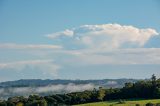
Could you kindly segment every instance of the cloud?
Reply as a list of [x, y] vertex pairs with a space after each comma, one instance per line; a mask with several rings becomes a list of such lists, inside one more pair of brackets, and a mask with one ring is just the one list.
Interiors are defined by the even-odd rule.
[[8, 43], [3, 43], [5, 44], [0, 44], [0, 49], [60, 49], [63, 47], [58, 45], [54, 45], [40, 44], [35, 45], [37, 44], [22, 44]]
[[[99, 49], [93, 50], [94, 49], [79, 50], [74, 50], [67, 53], [71, 53], [72, 57], [66, 60], [63, 60], [63, 62], [64, 62], [76, 65], [91, 65], [112, 64], [112, 65], [117, 64], [125, 65], [132, 64], [160, 64], [160, 48], [130, 48], [126, 49], [127, 48], [123, 49], [113, 49], [107, 50]], [[77, 62], [78, 60], [78, 64]]]
[[[160, 48], [144, 48], [147, 43], [153, 38], [155, 42], [155, 36], [159, 34], [157, 32], [155, 29], [147, 28], [138, 28], [133, 26], [129, 26], [116, 24], [103, 24], [101, 25], [83, 25], [79, 27], [70, 29], [66, 29], [66, 30], [46, 35], [48, 38], [52, 39], [55, 45], [40, 44], [34, 45], [36, 44], [22, 44], [8, 43], [0, 44], [0, 49], [2, 49], [0, 60], [0, 67], [1, 77], [6, 76], [6, 74], [9, 73], [8, 78], [5, 78], [5, 80], [11, 79], [22, 78], [56, 78], [58, 70], [68, 69], [67, 67], [86, 66], [109, 64], [110, 65], [114, 65], [121, 64], [119, 65], [142, 64], [160, 64]], [[17, 60], [25, 60], [23, 61], [15, 61]], [[153, 45], [149, 47], [154, 47]], [[51, 60], [54, 59], [55, 61]]]
[[[73, 46], [76, 45], [77, 47], [88, 48], [119, 48], [138, 47], [143, 47], [146, 42], [152, 37], [159, 34], [156, 31], [156, 30], [149, 28], [141, 29], [133, 26], [129, 26], [117, 24], [103, 24], [101, 25], [83, 25], [77, 28], [74, 28], [70, 30], [60, 31], [62, 32], [57, 32], [52, 34], [48, 34], [48, 36], [46, 37], [53, 39], [59, 39], [63, 40], [62, 38], [63, 36], [68, 37], [69, 40], [70, 38], [69, 42], [65, 41], [63, 41], [71, 44], [69, 45]], [[64, 44], [63, 46], [67, 45], [64, 42]], [[64, 40], [66, 40], [65, 38]]]
[[56, 64], [55, 64], [53, 60], [28, 60], [26, 61], [17, 61], [5, 63], [0, 63], [0, 71], [10, 71], [10, 73], [17, 72], [22, 72], [23, 74], [23, 71], [29, 71], [27, 70], [32, 71], [39, 72], [43, 75], [45, 76], [47, 74], [53, 77], [56, 77], [57, 76], [57, 72], [60, 68], [60, 66]]
[[46, 35], [47, 37], [53, 39], [64, 36], [68, 37], [72, 37], [74, 34], [75, 33], [71, 30], [66, 29], [66, 30], [59, 32], [54, 33]]

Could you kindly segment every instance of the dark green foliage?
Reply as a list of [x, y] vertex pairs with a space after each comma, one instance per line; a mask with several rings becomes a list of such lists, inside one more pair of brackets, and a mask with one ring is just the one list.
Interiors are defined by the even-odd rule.
[[52, 95], [51, 97], [55, 99], [55, 101], [56, 99], [58, 103], [62, 103], [63, 105], [64, 101], [63, 98], [59, 95]]
[[136, 104], [135, 106], [140, 106], [140, 104]]
[[99, 87], [98, 96], [97, 97], [99, 101], [103, 101], [106, 94], [105, 95], [106, 91], [106, 90], [101, 87]]
[[30, 95], [28, 98], [28, 100], [26, 104], [26, 106], [47, 106], [47, 103], [45, 99], [43, 99], [45, 98], [38, 95]]
[[4, 101], [0, 101], [0, 106], [7, 106], [7, 103]]
[[13, 102], [9, 102], [8, 100], [7, 105], [8, 106], [16, 106]]
[[147, 103], [146, 106], [156, 106], [152, 103]]
[[160, 103], [157, 103], [156, 106], [160, 106]]
[[57, 104], [57, 100], [54, 98], [49, 96], [45, 96], [47, 97], [44, 97], [47, 102], [48, 106], [52, 106]]

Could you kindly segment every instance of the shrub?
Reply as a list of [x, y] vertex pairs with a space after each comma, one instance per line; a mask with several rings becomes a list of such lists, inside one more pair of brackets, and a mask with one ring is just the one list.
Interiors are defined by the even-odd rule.
[[157, 103], [156, 106], [160, 106], [160, 103]]
[[0, 106], [6, 106], [8, 105], [4, 102], [1, 102], [0, 100]]
[[146, 106], [156, 106], [152, 103], [147, 103]]
[[140, 104], [136, 104], [135, 106], [140, 106]]

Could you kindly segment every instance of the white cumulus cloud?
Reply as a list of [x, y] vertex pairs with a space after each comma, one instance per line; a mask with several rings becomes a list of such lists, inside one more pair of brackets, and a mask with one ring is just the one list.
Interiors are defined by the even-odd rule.
[[[64, 41], [65, 42], [70, 43], [71, 45], [75, 44], [73, 45], [81, 46], [87, 48], [117, 48], [136, 47], [141, 47], [153, 36], [158, 35], [158, 34], [155, 29], [147, 28], [142, 29], [132, 26], [123, 25], [117, 24], [104, 24], [100, 25], [83, 25], [79, 27], [71, 29], [72, 30], [67, 30], [50, 34], [46, 37], [57, 39], [55, 38], [59, 38], [61, 36], [65, 36], [70, 38], [71, 39], [70, 42]], [[65, 47], [65, 44], [64, 45]]]

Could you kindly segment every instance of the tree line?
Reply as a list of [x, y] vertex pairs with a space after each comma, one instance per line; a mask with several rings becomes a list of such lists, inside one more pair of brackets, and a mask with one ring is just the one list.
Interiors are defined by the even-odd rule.
[[87, 90], [82, 92], [75, 92], [64, 94], [57, 94], [45, 96], [33, 95], [31, 95], [28, 97], [27, 98], [22, 96], [12, 97], [8, 98], [8, 100], [0, 100], [0, 106], [68, 106], [78, 104], [88, 103], [95, 102], [112, 100], [127, 99], [156, 99], [160, 98], [160, 79], [156, 79], [156, 75], [152, 75], [151, 79], [138, 81], [134, 83], [129, 83], [131, 82], [125, 83], [125, 84], [123, 88], [111, 88], [107, 89], [102, 87], [99, 87], [99, 89], [94, 89], [90, 91]]

